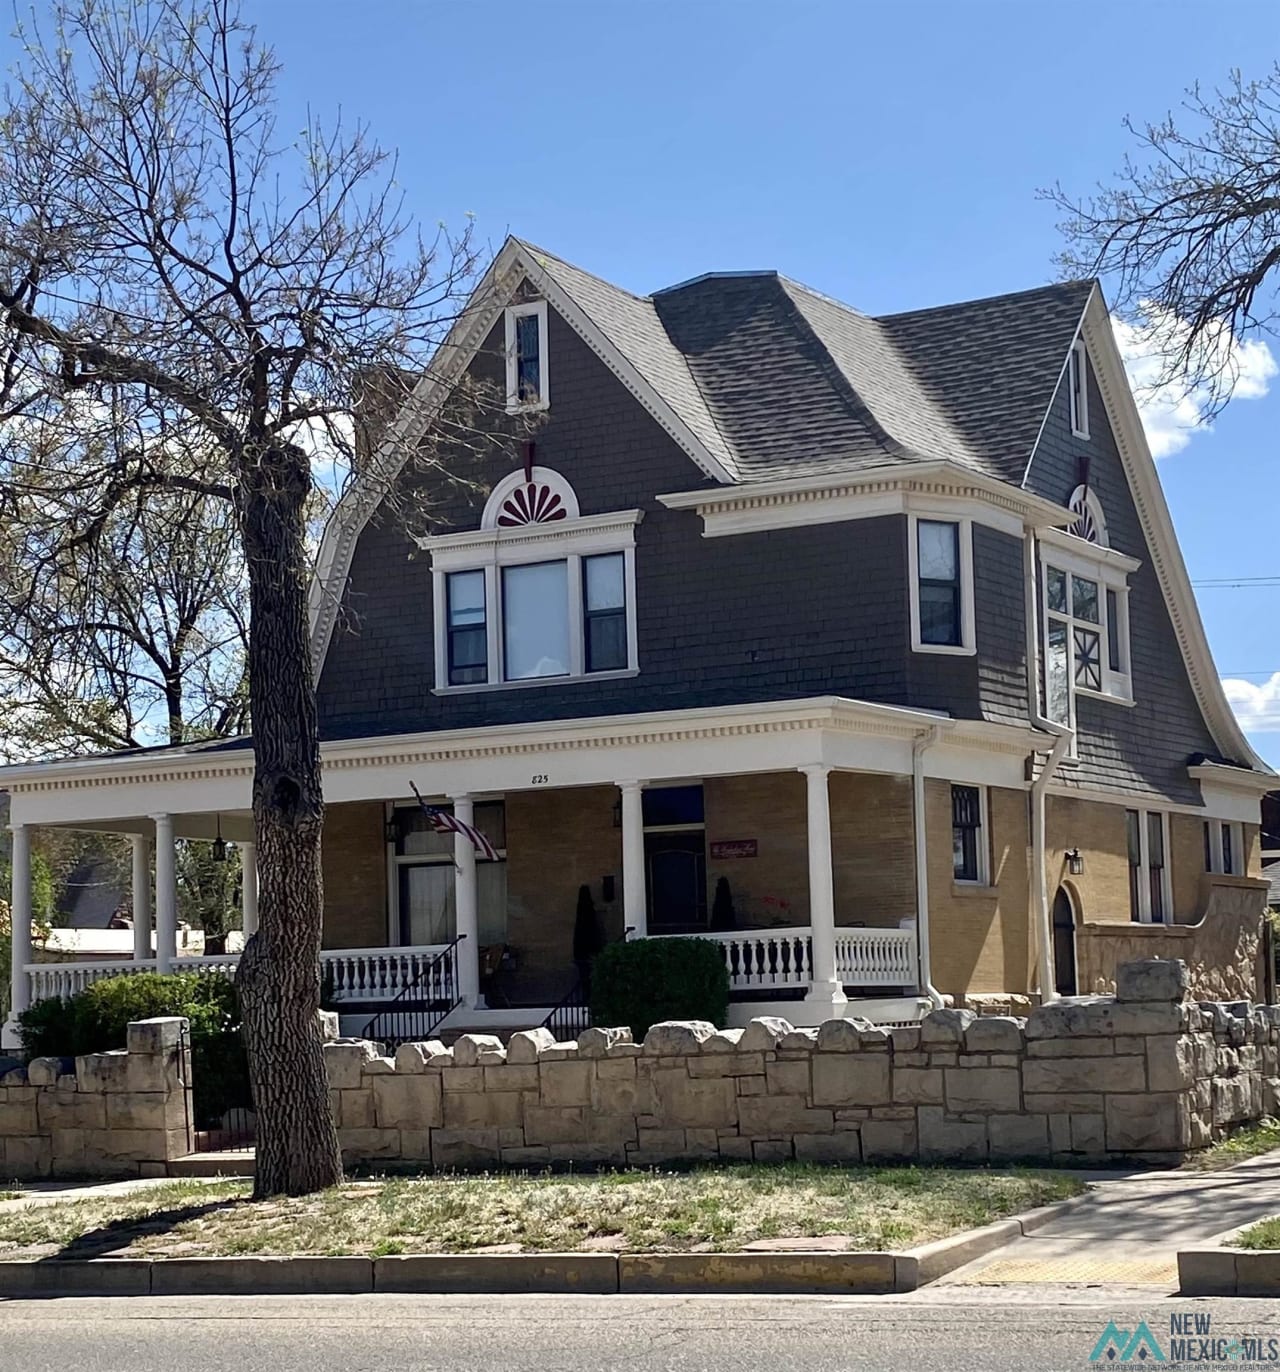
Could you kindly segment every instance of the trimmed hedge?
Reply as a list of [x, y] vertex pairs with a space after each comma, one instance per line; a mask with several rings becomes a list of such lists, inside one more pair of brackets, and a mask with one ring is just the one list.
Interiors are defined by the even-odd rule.
[[720, 943], [709, 939], [657, 937], [609, 944], [598, 954], [593, 965], [591, 987], [591, 1014], [594, 1025], [629, 1027], [638, 1042], [653, 1024], [670, 1019], [704, 1019], [722, 1028], [728, 1019], [729, 979]]
[[101, 979], [70, 998], [54, 997], [37, 1002], [19, 1015], [19, 1030], [25, 1052], [31, 1057], [74, 1057], [126, 1047], [128, 1023], [158, 1016], [182, 1016], [190, 1021], [194, 1105], [197, 1127], [208, 1127], [234, 1107], [252, 1108], [247, 1065], [239, 1031], [240, 1015], [233, 982], [219, 975], [191, 971], [168, 974], [139, 973]]

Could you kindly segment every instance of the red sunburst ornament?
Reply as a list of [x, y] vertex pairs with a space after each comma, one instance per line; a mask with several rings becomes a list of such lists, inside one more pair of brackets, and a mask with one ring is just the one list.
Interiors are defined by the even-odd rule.
[[567, 515], [561, 496], [548, 485], [530, 482], [515, 489], [503, 502], [496, 523], [501, 527], [511, 527], [564, 520]]

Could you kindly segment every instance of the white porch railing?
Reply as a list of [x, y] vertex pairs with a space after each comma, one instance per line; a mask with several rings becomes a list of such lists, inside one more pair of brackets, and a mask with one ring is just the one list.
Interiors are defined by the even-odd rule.
[[[674, 937], [703, 937], [720, 943], [729, 972], [731, 991], [807, 987], [811, 980], [811, 929], [807, 926], [763, 930], [711, 931]], [[887, 988], [904, 988], [917, 986], [916, 936], [914, 929], [835, 928], [837, 976], [847, 986]]]
[[[446, 945], [423, 945], [406, 947], [331, 950], [320, 953], [321, 971], [329, 982], [333, 1000], [341, 1002], [378, 1002], [392, 999], [414, 980], [441, 953]], [[56, 996], [70, 997], [99, 979], [157, 970], [155, 959], [143, 962], [127, 960], [92, 962], [26, 964], [32, 1002]], [[207, 972], [233, 978], [240, 956], [236, 954], [176, 958], [172, 964], [174, 970]]]

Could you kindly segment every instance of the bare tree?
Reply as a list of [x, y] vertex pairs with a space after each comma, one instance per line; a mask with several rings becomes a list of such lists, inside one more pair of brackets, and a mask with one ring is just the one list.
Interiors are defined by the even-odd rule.
[[1069, 245], [1059, 260], [1069, 276], [1105, 275], [1113, 309], [1146, 327], [1146, 341], [1163, 362], [1159, 383], [1178, 382], [1198, 392], [1206, 412], [1213, 413], [1229, 398], [1238, 376], [1238, 359], [1232, 344], [1253, 330], [1271, 330], [1276, 318], [1275, 269], [1280, 263], [1280, 68], [1279, 64], [1263, 80], [1247, 81], [1236, 70], [1224, 88], [1207, 94], [1197, 86], [1187, 92], [1179, 113], [1153, 123], [1125, 122], [1138, 147], [1111, 181], [1084, 198], [1067, 193], [1060, 185], [1041, 193], [1063, 212], [1062, 229]]
[[144, 496], [183, 494], [231, 503], [249, 586], [248, 678], [255, 756], [253, 803], [260, 869], [260, 929], [241, 959], [237, 976], [258, 1118], [256, 1194], [305, 1193], [339, 1180], [341, 1165], [323, 1067], [317, 1020], [322, 897], [319, 859], [323, 806], [307, 613], [309, 500], [315, 495], [311, 443], [319, 433], [341, 461], [350, 461], [361, 377], [418, 373], [476, 267], [469, 237], [440, 231], [430, 243], [407, 233], [389, 160], [364, 129], [310, 120], [298, 138], [277, 129], [274, 99], [277, 62], [228, 0], [52, 0], [49, 30], [24, 32], [25, 54], [0, 117], [0, 398], [24, 439], [18, 456], [0, 454], [0, 480], [19, 496], [63, 501], [63, 547], [94, 547], [117, 518]]

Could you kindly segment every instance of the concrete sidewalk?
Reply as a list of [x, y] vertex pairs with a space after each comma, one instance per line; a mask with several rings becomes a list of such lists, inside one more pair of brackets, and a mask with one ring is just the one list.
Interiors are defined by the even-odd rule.
[[1176, 1256], [1178, 1249], [1202, 1244], [1236, 1227], [1280, 1212], [1280, 1154], [1279, 1150], [1216, 1172], [1107, 1173], [1081, 1174], [1095, 1189], [1044, 1227], [940, 1279], [940, 1284], [957, 1285], [1049, 1284], [1147, 1286], [1176, 1289], [1178, 1282]]

